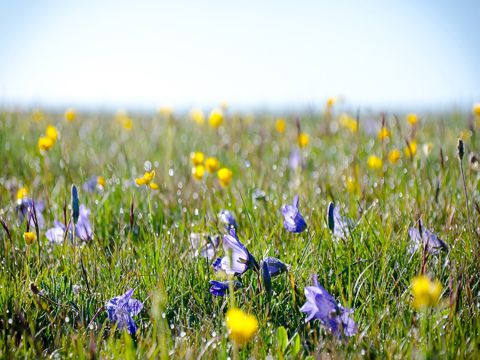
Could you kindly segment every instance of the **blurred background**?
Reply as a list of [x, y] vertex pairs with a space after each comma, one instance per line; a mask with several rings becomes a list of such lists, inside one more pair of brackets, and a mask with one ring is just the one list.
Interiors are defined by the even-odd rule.
[[59, 108], [71, 106], [93, 110], [106, 109], [154, 110], [161, 106], [180, 108], [216, 106], [223, 100], [233, 107], [278, 109], [323, 106], [327, 97], [340, 96], [352, 105], [388, 108], [441, 109], [456, 107], [470, 109], [472, 103], [480, 99], [480, 28], [479, 23], [480, 1], [376, 1], [158, 1], [3, 1], [0, 6], [0, 106]]

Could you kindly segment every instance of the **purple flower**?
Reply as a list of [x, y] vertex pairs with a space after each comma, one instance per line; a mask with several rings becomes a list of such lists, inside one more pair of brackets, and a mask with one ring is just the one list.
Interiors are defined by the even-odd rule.
[[42, 212], [44, 211], [45, 206], [42, 201], [36, 202], [29, 198], [26, 197], [18, 200], [16, 209], [19, 217], [20, 223], [24, 223], [23, 222], [27, 216], [29, 227], [31, 228], [35, 228], [35, 223], [34, 218], [33, 207], [35, 207], [35, 213], [37, 220], [39, 229], [43, 229], [45, 222]]
[[120, 329], [127, 328], [128, 332], [133, 335], [137, 332], [137, 327], [132, 317], [136, 315], [140, 312], [144, 305], [138, 300], [131, 298], [133, 293], [133, 289], [130, 289], [124, 294], [113, 298], [106, 303], [106, 308], [109, 320], [116, 323], [119, 330]]
[[236, 229], [237, 229], [237, 223], [232, 213], [228, 210], [221, 210], [218, 216], [220, 220], [225, 226], [228, 232], [232, 227]]
[[274, 277], [288, 271], [289, 266], [284, 263], [278, 259], [273, 257], [268, 257], [264, 259], [263, 258], [262, 264], [266, 264], [268, 268], [271, 277]]
[[284, 217], [284, 226], [287, 231], [295, 233], [300, 233], [304, 231], [307, 227], [307, 225], [303, 217], [300, 213], [298, 209], [299, 198], [297, 194], [294, 198], [292, 205], [286, 205], [281, 208], [282, 213]]
[[47, 238], [50, 242], [56, 244], [62, 244], [65, 236], [65, 225], [59, 221], [55, 220], [54, 223], [54, 227], [47, 230], [45, 234]]
[[333, 235], [336, 239], [341, 239], [345, 240], [350, 236], [351, 231], [354, 227], [354, 223], [351, 219], [344, 217], [340, 216], [339, 208], [331, 201], [328, 206], [328, 228], [332, 231]]
[[420, 248], [426, 247], [426, 251], [432, 254], [437, 255], [441, 250], [448, 252], [448, 245], [436, 235], [430, 231], [424, 228], [422, 223], [420, 219], [419, 223], [419, 227], [421, 230], [421, 236], [419, 229], [415, 228], [409, 228], [408, 232], [411, 241], [409, 249], [409, 253], [414, 253]]
[[266, 262], [262, 262], [261, 265], [261, 271], [263, 283], [266, 293], [267, 291], [268, 296], [271, 296], [272, 292], [271, 274], [267, 263]]
[[191, 246], [195, 251], [194, 257], [200, 256], [205, 258], [211, 261], [214, 257], [219, 245], [219, 236], [217, 235], [212, 237], [208, 235], [205, 237], [204, 235], [196, 233], [191, 233], [189, 238]]
[[83, 185], [83, 190], [87, 192], [91, 193], [95, 192], [95, 190], [103, 191], [105, 180], [104, 178], [96, 175], [94, 175], [87, 179], [87, 180]]
[[299, 309], [307, 315], [305, 322], [316, 319], [331, 332], [340, 338], [344, 335], [347, 337], [353, 336], [357, 331], [357, 326], [351, 316], [353, 314], [353, 310], [344, 308], [336, 302], [332, 295], [327, 292], [318, 282], [316, 274], [312, 278], [313, 282], [313, 286], [309, 286], [305, 288], [306, 303]]
[[301, 154], [299, 149], [296, 148], [290, 152], [289, 159], [289, 167], [294, 171], [300, 166], [302, 165], [302, 161]]
[[[93, 233], [91, 225], [88, 218], [90, 210], [86, 208], [82, 203], [79, 208], [79, 216], [77, 224], [75, 226], [75, 234], [80, 240], [85, 241], [90, 241], [93, 237]], [[55, 219], [54, 223], [54, 227], [47, 230], [45, 235], [50, 242], [56, 244], [61, 244], [65, 237], [65, 225]], [[68, 236], [72, 240], [72, 229], [71, 231], [72, 223], [69, 227]]]
[[223, 271], [229, 275], [240, 275], [251, 268], [255, 270], [259, 269], [258, 263], [245, 246], [241, 243], [236, 234], [235, 228], [230, 228], [230, 234], [225, 235], [223, 241], [223, 248], [226, 255], [222, 258], [216, 260], [213, 264], [214, 269], [217, 271]]
[[[209, 282], [211, 286], [209, 292], [215, 296], [225, 296], [226, 293], [229, 288], [230, 281], [220, 281], [212, 280]], [[234, 289], [242, 288], [242, 284], [238, 281], [233, 281], [233, 285]]]

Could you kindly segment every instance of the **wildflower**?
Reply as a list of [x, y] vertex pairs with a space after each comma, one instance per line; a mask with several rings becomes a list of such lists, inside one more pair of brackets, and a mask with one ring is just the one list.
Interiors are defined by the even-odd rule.
[[222, 223], [224, 224], [228, 232], [230, 228], [238, 229], [237, 228], [237, 223], [232, 213], [228, 210], [221, 210], [219, 214], [218, 215], [219, 218]]
[[210, 127], [217, 128], [222, 125], [224, 118], [223, 116], [223, 112], [219, 109], [214, 109], [209, 115], [209, 119], [208, 119]]
[[17, 203], [20, 204], [23, 202], [21, 201], [28, 197], [28, 189], [25, 187], [20, 187], [18, 190], [16, 195]]
[[54, 223], [54, 227], [47, 230], [45, 234], [46, 238], [48, 239], [50, 243], [55, 244], [62, 244], [65, 237], [65, 225], [59, 221], [55, 220]]
[[328, 97], [330, 98], [327, 98], [326, 105], [328, 111], [330, 111], [333, 107], [336, 102], [336, 98], [332, 97]]
[[32, 120], [36, 122], [41, 122], [45, 118], [43, 113], [42, 111], [37, 109], [38, 110], [33, 111], [31, 117], [32, 115]]
[[46, 129], [46, 137], [50, 138], [53, 142], [54, 143], [55, 143], [58, 137], [58, 133], [56, 128], [54, 126], [50, 125], [48, 125]]
[[261, 270], [262, 280], [266, 293], [270, 296], [272, 292], [271, 274], [269, 270], [268, 264], [265, 262], [261, 262]]
[[136, 315], [140, 312], [144, 305], [138, 300], [131, 298], [133, 293], [133, 289], [130, 289], [124, 294], [113, 298], [106, 303], [106, 308], [109, 320], [117, 324], [118, 329], [122, 329], [126, 328], [131, 335], [135, 334], [137, 330], [137, 327], [132, 317]]
[[237, 308], [232, 308], [227, 311], [225, 319], [229, 337], [238, 345], [241, 346], [247, 343], [254, 335], [258, 329], [258, 323], [257, 319], [253, 316], [248, 314]]
[[204, 161], [205, 156], [204, 155], [202, 152], [196, 151], [197, 152], [193, 152], [190, 154], [190, 158], [194, 166], [202, 165]]
[[70, 122], [74, 121], [77, 117], [76, 111], [72, 108], [68, 108], [70, 109], [67, 109], [64, 115], [66, 121]]
[[[38, 225], [39, 229], [43, 228], [45, 223], [43, 215], [43, 211], [45, 207], [44, 203], [40, 201], [36, 202], [24, 194], [25, 193], [19, 194], [21, 188], [17, 193], [17, 203], [16, 210], [19, 217], [20, 223], [23, 223], [25, 217], [27, 218], [28, 226], [33, 228], [35, 225], [35, 218]], [[18, 198], [20, 194], [23, 197]], [[33, 212], [35, 208], [35, 213]]]
[[253, 256], [243, 244], [241, 243], [236, 234], [235, 228], [230, 228], [229, 233], [223, 237], [223, 247], [225, 254], [225, 256], [216, 260], [213, 264], [215, 271], [223, 271], [228, 275], [241, 275], [249, 269], [259, 270], [258, 264]]
[[401, 154], [399, 150], [397, 149], [393, 149], [389, 151], [388, 155], [388, 159], [391, 164], [395, 164], [399, 161]]
[[378, 135], [378, 139], [381, 141], [385, 140], [385, 139], [390, 137], [390, 131], [387, 127], [383, 127], [379, 130]]
[[284, 217], [284, 226], [287, 231], [295, 233], [300, 233], [304, 231], [307, 227], [307, 225], [303, 217], [298, 209], [299, 200], [299, 196], [295, 195], [292, 205], [284, 205], [281, 209], [282, 213]]
[[44, 136], [46, 137], [40, 137], [38, 141], [38, 146], [39, 150], [43, 152], [47, 151], [51, 149], [55, 143], [50, 137]]
[[135, 182], [137, 186], [147, 185], [153, 190], [154, 190], [158, 189], [158, 185], [152, 181], [155, 176], [155, 170], [151, 170], [153, 171], [148, 172], [150, 171], [145, 172], [143, 176], [135, 179]]
[[409, 113], [411, 114], [407, 114], [407, 122], [411, 125], [415, 125], [418, 121], [418, 115], [413, 113]]
[[331, 231], [333, 235], [336, 239], [341, 239], [346, 240], [355, 226], [352, 220], [346, 217], [342, 217], [340, 214], [339, 209], [333, 202], [329, 202], [327, 213], [328, 215], [328, 226]]
[[194, 256], [196, 257], [200, 256], [212, 261], [214, 257], [216, 252], [219, 245], [220, 240], [218, 235], [212, 237], [208, 235], [204, 236], [201, 234], [195, 233], [191, 233], [189, 238], [191, 246], [195, 251]]
[[229, 288], [231, 282], [233, 282], [233, 286], [234, 290], [242, 287], [242, 284], [238, 281], [234, 280], [228, 281], [221, 281], [211, 280], [209, 282], [211, 286], [209, 290], [212, 295], [217, 296], [225, 296], [226, 292]]
[[214, 173], [218, 170], [220, 165], [219, 160], [214, 157], [208, 157], [205, 161], [205, 166], [206, 170], [210, 173]]
[[289, 167], [294, 171], [300, 166], [302, 165], [302, 160], [300, 151], [296, 148], [290, 152], [289, 161]]
[[345, 181], [345, 185], [348, 192], [352, 193], [356, 193], [360, 191], [360, 186], [358, 182], [355, 177], [349, 175], [346, 179]]
[[327, 292], [318, 282], [316, 274], [312, 277], [313, 285], [305, 288], [306, 303], [299, 309], [307, 315], [305, 322], [306, 322], [316, 319], [320, 321], [322, 325], [326, 327], [331, 333], [341, 338], [345, 335], [346, 337], [350, 337], [356, 334], [357, 330], [357, 326], [351, 316], [353, 314], [353, 310], [344, 308], [336, 302], [332, 295]]
[[172, 118], [172, 117], [174, 113], [173, 109], [169, 106], [161, 106], [158, 110], [159, 114], [164, 117], [168, 119]]
[[217, 176], [221, 186], [225, 187], [229, 185], [232, 179], [233, 175], [232, 171], [230, 169], [226, 168], [222, 168], [217, 172]]
[[358, 130], [358, 123], [356, 119], [345, 113], [342, 113], [339, 118], [339, 121], [341, 125], [345, 128], [346, 128], [351, 131], [349, 132], [356, 133]]
[[192, 109], [190, 113], [190, 117], [193, 121], [199, 125], [203, 125], [205, 121], [205, 116], [202, 110], [198, 109]]
[[309, 141], [309, 137], [308, 134], [304, 133], [300, 133], [298, 136], [297, 141], [300, 148], [304, 148], [308, 145]]
[[[88, 218], [90, 214], [90, 210], [81, 204], [79, 208], [79, 215], [78, 220], [75, 226], [75, 236], [79, 238], [80, 240], [85, 242], [89, 241], [93, 239], [93, 230]], [[54, 226], [46, 231], [45, 235], [51, 244], [62, 244], [65, 237], [66, 228], [64, 224], [56, 220], [54, 222]], [[69, 228], [68, 235], [71, 240], [72, 238], [72, 231], [70, 226]]]
[[106, 180], [103, 176], [99, 176], [93, 175], [83, 184], [83, 188], [86, 192], [93, 193], [96, 189], [103, 190], [106, 184]]
[[407, 157], [407, 158], [411, 159], [412, 158], [416, 155], [417, 149], [417, 144], [415, 140], [413, 140], [408, 143], [408, 145], [404, 148], [404, 152]]
[[204, 175], [205, 169], [203, 165], [197, 165], [192, 168], [192, 174], [195, 179], [199, 181], [202, 180], [202, 179]]
[[372, 169], [376, 170], [381, 169], [383, 164], [382, 159], [375, 155], [370, 155], [367, 161], [368, 166]]
[[448, 252], [448, 245], [436, 235], [428, 229], [423, 228], [423, 225], [420, 219], [419, 224], [419, 229], [415, 228], [409, 228], [408, 233], [410, 238], [411, 244], [410, 242], [409, 252], [412, 253], [416, 252], [419, 248], [421, 249], [426, 248], [426, 251], [433, 254], [437, 254], [441, 251]]
[[72, 216], [74, 224], [78, 224], [77, 223], [80, 213], [79, 206], [78, 191], [76, 186], [72, 184], [71, 191], [71, 200]]
[[284, 118], [278, 118], [275, 123], [275, 128], [277, 132], [281, 134], [285, 132], [286, 127], [286, 123]]
[[31, 245], [37, 240], [37, 236], [36, 236], [35, 232], [24, 232], [23, 237], [27, 245]]
[[273, 257], [266, 257], [262, 262], [262, 267], [264, 264], [268, 268], [270, 276], [273, 277], [277, 276], [283, 273], [288, 271], [289, 267], [289, 265], [287, 265], [278, 259]]
[[413, 307], [418, 310], [428, 307], [433, 307], [438, 304], [441, 295], [442, 289], [442, 285], [438, 280], [432, 281], [426, 276], [422, 275], [422, 276], [415, 277], [412, 281], [412, 293], [414, 298], [413, 301]]
[[476, 117], [480, 117], [480, 103], [477, 103], [473, 105], [472, 110], [473, 115], [478, 116]]

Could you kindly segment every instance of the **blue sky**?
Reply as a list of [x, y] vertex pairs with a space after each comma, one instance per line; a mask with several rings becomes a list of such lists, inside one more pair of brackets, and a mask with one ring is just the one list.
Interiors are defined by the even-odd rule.
[[478, 17], [480, 13], [480, 1], [240, 1], [21, 1], [0, 1], [0, 105], [118, 107], [155, 108], [162, 105], [179, 106], [212, 106], [221, 101], [244, 107], [261, 106], [278, 107], [323, 104], [328, 96], [343, 95], [350, 104], [380, 106], [468, 106], [480, 100], [480, 29]]

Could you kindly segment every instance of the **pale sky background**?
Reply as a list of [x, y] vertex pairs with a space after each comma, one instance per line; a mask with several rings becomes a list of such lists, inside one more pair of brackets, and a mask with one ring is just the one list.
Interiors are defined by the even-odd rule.
[[193, 105], [208, 107], [225, 100], [234, 107], [278, 107], [323, 104], [328, 96], [343, 95], [351, 104], [377, 106], [463, 106], [470, 109], [472, 103], [480, 101], [480, 1], [432, 1], [331, 1], [219, 1], [52, 1], [0, 0], [0, 106], [71, 106], [154, 109], [162, 105], [189, 107]]

